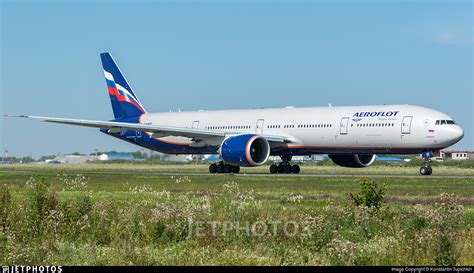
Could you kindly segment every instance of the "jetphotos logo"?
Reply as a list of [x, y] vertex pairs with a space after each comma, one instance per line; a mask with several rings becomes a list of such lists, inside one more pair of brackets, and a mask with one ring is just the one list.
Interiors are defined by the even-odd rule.
[[2, 273], [61, 273], [62, 271], [62, 266], [2, 266]]
[[355, 122], [361, 121], [363, 117], [395, 117], [401, 111], [378, 111], [380, 112], [375, 111], [373, 112], [357, 112], [353, 115], [353, 119], [351, 119]]

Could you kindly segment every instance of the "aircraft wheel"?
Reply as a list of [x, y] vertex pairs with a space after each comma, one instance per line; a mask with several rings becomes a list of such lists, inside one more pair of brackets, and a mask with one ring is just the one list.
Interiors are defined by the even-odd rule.
[[277, 171], [279, 173], [284, 173], [284, 165], [280, 164], [279, 166], [278, 164]]
[[217, 165], [215, 164], [211, 164], [209, 167], [209, 172], [212, 173], [216, 173], [217, 171]]
[[296, 164], [291, 167], [291, 172], [297, 174], [300, 172], [300, 168], [299, 165]]
[[277, 173], [278, 172], [278, 168], [276, 164], [272, 164], [271, 166], [270, 164], [270, 173], [273, 174]]
[[235, 173], [239, 173], [240, 171], [240, 166], [232, 166], [232, 172]]
[[423, 175], [428, 175], [429, 171], [428, 167], [422, 166], [420, 169], [420, 174]]
[[292, 166], [289, 164], [285, 164], [284, 167], [284, 173], [289, 174], [287, 173], [291, 173], [292, 169]]
[[432, 173], [432, 169], [429, 165], [427, 168], [428, 173], [427, 171], [427, 175], [431, 175]]
[[223, 173], [224, 171], [224, 164], [217, 164], [216, 169], [217, 173]]
[[232, 170], [232, 166], [228, 164], [224, 164], [223, 171], [224, 169], [224, 173], [230, 173]]

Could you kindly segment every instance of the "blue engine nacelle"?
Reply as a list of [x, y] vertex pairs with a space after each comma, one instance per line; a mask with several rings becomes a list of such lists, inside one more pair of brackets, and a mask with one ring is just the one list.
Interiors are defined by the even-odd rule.
[[340, 166], [354, 168], [361, 168], [370, 166], [375, 160], [376, 156], [371, 154], [366, 155], [350, 154], [339, 154], [335, 155], [328, 155], [335, 164]]
[[223, 161], [229, 164], [234, 165], [247, 167], [258, 166], [263, 164], [267, 161], [270, 154], [270, 146], [267, 140], [259, 135], [249, 134], [244, 134], [242, 135], [234, 136], [227, 139], [222, 143], [220, 153]]

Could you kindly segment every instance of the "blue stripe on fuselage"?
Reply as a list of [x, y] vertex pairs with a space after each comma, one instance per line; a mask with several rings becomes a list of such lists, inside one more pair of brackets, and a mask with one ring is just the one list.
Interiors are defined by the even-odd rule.
[[169, 154], [210, 154], [217, 153], [218, 147], [213, 146], [201, 147], [192, 147], [188, 145], [173, 144], [165, 142], [153, 138], [142, 132], [138, 138], [137, 132], [133, 130], [129, 130], [119, 133], [108, 133], [106, 129], [101, 129], [101, 131], [107, 134], [128, 142], [156, 151]]

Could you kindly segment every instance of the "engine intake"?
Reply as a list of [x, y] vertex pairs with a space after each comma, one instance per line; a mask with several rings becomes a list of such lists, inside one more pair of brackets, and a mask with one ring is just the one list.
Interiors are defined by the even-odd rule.
[[339, 155], [330, 155], [329, 156], [333, 162], [337, 165], [345, 167], [356, 168], [361, 168], [370, 166], [375, 160], [376, 156], [370, 154], [366, 155], [350, 154], [345, 154]]
[[267, 140], [259, 135], [247, 134], [242, 135], [234, 136], [227, 139], [222, 143], [220, 152], [222, 157], [223, 161], [232, 165], [244, 166], [248, 167], [253, 166], [258, 166], [263, 164], [267, 161], [270, 154], [270, 146]]

